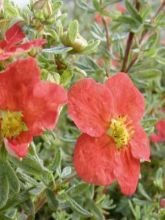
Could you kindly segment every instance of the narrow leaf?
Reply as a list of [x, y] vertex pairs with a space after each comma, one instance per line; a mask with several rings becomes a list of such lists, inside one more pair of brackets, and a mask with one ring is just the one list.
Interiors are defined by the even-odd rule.
[[68, 32], [69, 40], [72, 42], [74, 42], [77, 36], [78, 32], [78, 22], [79, 21], [75, 20], [71, 22], [69, 26]]

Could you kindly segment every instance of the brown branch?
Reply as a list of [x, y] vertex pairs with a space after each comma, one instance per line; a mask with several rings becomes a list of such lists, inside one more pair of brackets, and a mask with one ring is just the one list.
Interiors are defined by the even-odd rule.
[[[165, 0], [163, 0], [163, 1], [160, 6], [157, 10], [155, 14], [151, 19], [151, 24], [163, 9], [164, 9], [165, 5]], [[128, 72], [131, 67], [135, 64], [138, 58], [138, 55], [134, 57], [126, 69], [126, 72]], [[144, 30], [139, 41], [140, 45], [141, 44], [143, 40], [148, 33], [148, 30]]]
[[110, 51], [110, 47], [111, 43], [110, 42], [110, 38], [109, 31], [106, 19], [103, 17], [102, 16], [102, 20], [105, 30], [106, 34], [106, 38], [107, 50]]
[[130, 63], [126, 69], [126, 72], [128, 72], [130, 68], [134, 65], [137, 60], [138, 56], [135, 56]]
[[125, 72], [128, 60], [130, 51], [132, 46], [134, 35], [134, 33], [130, 32], [128, 37], [127, 42], [125, 53], [123, 63], [121, 70], [123, 72]]
[[[128, 36], [126, 47], [124, 58], [121, 70], [123, 72], [125, 72], [127, 68], [127, 64], [128, 62], [129, 56], [132, 46], [134, 37], [134, 33], [132, 32], [130, 32]], [[135, 6], [138, 11], [139, 11], [140, 7], [140, 2], [137, 0], [135, 2]]]
[[[109, 30], [107, 22], [105, 18], [103, 17], [102, 16], [102, 21], [105, 29], [106, 35], [106, 43], [108, 53], [110, 50], [111, 45], [110, 40]], [[107, 65], [106, 70], [106, 76], [109, 77], [109, 68]]]
[[163, 9], [165, 5], [165, 0], [163, 0], [163, 1], [160, 6], [157, 10], [154, 17], [152, 18], [155, 19]]

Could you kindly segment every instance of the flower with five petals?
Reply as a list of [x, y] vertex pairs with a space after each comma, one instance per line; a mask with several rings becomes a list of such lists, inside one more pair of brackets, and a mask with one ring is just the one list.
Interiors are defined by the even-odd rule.
[[74, 165], [78, 175], [86, 182], [98, 185], [109, 185], [115, 181], [119, 183], [122, 192], [127, 195], [130, 195], [134, 193], [136, 189], [139, 177], [140, 169], [140, 160], [149, 161], [150, 153], [149, 141], [145, 132], [141, 126], [140, 121], [144, 113], [144, 98], [125, 73], [119, 73], [109, 78], [103, 85], [89, 78], [80, 80], [73, 85], [68, 94], [68, 111], [71, 118], [77, 126], [83, 133], [78, 139], [74, 151]]

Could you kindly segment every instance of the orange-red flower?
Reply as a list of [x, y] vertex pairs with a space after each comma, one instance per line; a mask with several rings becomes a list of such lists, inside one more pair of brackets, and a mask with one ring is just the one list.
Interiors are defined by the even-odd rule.
[[[102, 17], [98, 12], [96, 13], [95, 14], [94, 20], [95, 18], [96, 23], [102, 25], [103, 24]], [[110, 17], [105, 17], [105, 20], [109, 26], [110, 23]]]
[[129, 78], [125, 73], [118, 73], [107, 80], [105, 84], [96, 83], [94, 80], [89, 78], [78, 81], [71, 89], [68, 94], [68, 110], [70, 116], [83, 133], [78, 139], [74, 153], [74, 163], [76, 171], [81, 178], [87, 182], [98, 185], [108, 185], [117, 180], [124, 194], [129, 195], [135, 192], [138, 181], [140, 169], [140, 159], [149, 161], [150, 153], [149, 141], [146, 134], [140, 124], [140, 121], [144, 113], [144, 99], [141, 93], [137, 89]]
[[0, 60], [5, 60], [17, 53], [26, 52], [30, 50], [31, 48], [35, 47], [39, 47], [46, 43], [47, 42], [43, 39], [38, 39], [29, 41], [25, 43], [23, 43], [24, 38], [25, 40], [25, 35], [22, 30], [18, 23], [16, 23], [10, 28], [6, 31], [4, 40], [0, 41]]
[[165, 142], [165, 120], [161, 119], [163, 120], [159, 120], [156, 125], [157, 133], [158, 134], [152, 134], [151, 137], [152, 142], [156, 143], [161, 142]]
[[120, 3], [117, 3], [116, 5], [116, 9], [123, 14], [126, 12], [126, 8]]
[[40, 78], [40, 71], [34, 58], [30, 58], [19, 60], [9, 65], [7, 69], [0, 73], [0, 132], [1, 140], [4, 140], [7, 150], [13, 154], [22, 157], [26, 156], [29, 144], [34, 136], [41, 135], [45, 129], [53, 129], [56, 123], [61, 105], [63, 105], [67, 100], [66, 93], [62, 87], [54, 83], [41, 81]]

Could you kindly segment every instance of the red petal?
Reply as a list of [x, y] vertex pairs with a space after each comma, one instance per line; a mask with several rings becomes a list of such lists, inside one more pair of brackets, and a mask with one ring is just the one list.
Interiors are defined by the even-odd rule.
[[99, 138], [95, 138], [91, 137], [86, 134], [83, 134], [78, 138], [74, 153], [74, 162], [75, 168], [79, 176], [86, 182], [98, 185], [110, 185], [115, 179], [114, 174], [113, 176], [114, 153], [114, 149], [113, 142], [111, 145], [110, 140], [110, 138], [106, 136], [103, 136]]
[[6, 41], [10, 44], [14, 44], [18, 43], [24, 39], [25, 37], [25, 36], [21, 28], [17, 22], [16, 24], [15, 24], [6, 31], [5, 35]]
[[18, 46], [17, 47], [18, 52], [19, 50], [22, 51], [20, 50], [27, 51], [32, 48], [35, 47], [39, 47], [43, 46], [46, 42], [46, 40], [42, 39], [35, 39], [37, 40], [32, 40], [26, 43], [22, 44]]
[[133, 139], [130, 142], [131, 150], [133, 157], [138, 158], [136, 159], [141, 159], [146, 161], [150, 161], [150, 147], [148, 138], [144, 130], [140, 125], [136, 125], [135, 127], [135, 131]]
[[134, 193], [137, 187], [138, 179], [139, 179], [140, 167], [140, 161], [134, 158], [131, 153], [130, 150], [130, 148], [126, 148], [122, 150], [117, 152], [116, 153], [115, 157], [116, 161], [114, 173], [116, 177], [121, 188], [122, 193], [126, 195], [130, 195]]
[[8, 66], [7, 70], [1, 72], [0, 77], [0, 108], [2, 109], [15, 110], [19, 110], [21, 104], [22, 106], [22, 103], [26, 103], [28, 97], [27, 96], [27, 91], [31, 91], [35, 83], [39, 81], [40, 73], [39, 67], [38, 67], [36, 62], [35, 59], [31, 58], [27, 58], [27, 59], [20, 60], [13, 63]]
[[156, 125], [156, 130], [157, 128], [158, 133], [162, 138], [163, 139], [165, 140], [165, 120], [159, 120]]
[[58, 118], [60, 107], [67, 102], [67, 95], [64, 89], [60, 86], [53, 83], [45, 82], [38, 82], [32, 90], [28, 100], [26, 100], [26, 102], [23, 108], [25, 122], [28, 126], [33, 134], [34, 135], [39, 135], [43, 130], [48, 129], [53, 129]]
[[165, 138], [163, 138], [159, 135], [153, 134], [150, 136], [152, 142], [155, 143], [157, 143], [165, 141]]
[[7, 45], [7, 42], [5, 40], [1, 40], [3, 41], [0, 41], [0, 49], [4, 49]]
[[122, 13], [123, 15], [126, 11], [126, 9], [121, 3], [117, 3], [116, 5], [116, 9]]
[[0, 60], [5, 60], [12, 56], [14, 54], [11, 52], [2, 52], [4, 53], [0, 54]]
[[8, 152], [13, 156], [14, 156], [22, 158], [26, 156], [28, 152], [28, 147], [31, 141], [32, 141], [32, 137], [30, 133], [28, 132], [23, 132], [25, 133], [20, 133], [22, 134], [15, 139], [9, 140], [5, 139], [5, 145]]
[[110, 90], [113, 95], [116, 105], [117, 113], [120, 115], [127, 115], [131, 118], [136, 121], [141, 119], [144, 113], [144, 98], [142, 95], [132, 82], [128, 76], [124, 73], [119, 73], [109, 78], [106, 83], [107, 86]]
[[161, 119], [163, 120], [159, 120], [156, 125], [157, 133], [158, 134], [152, 134], [150, 138], [151, 138], [152, 142], [156, 143], [160, 142], [164, 142], [165, 140], [165, 120]]
[[17, 45], [7, 45], [4, 49], [3, 53], [1, 54], [0, 55], [0, 60], [4, 60], [7, 59], [13, 55], [16, 55], [23, 52], [26, 52], [35, 47], [40, 47], [46, 43], [47, 42], [43, 39], [35, 39], [37, 40], [33, 40], [23, 44]]
[[69, 99], [68, 104], [69, 114], [75, 123], [83, 132], [88, 134], [92, 136], [98, 137], [105, 133], [107, 127], [108, 127], [111, 116], [113, 112], [113, 109], [112, 96], [110, 92], [104, 85], [97, 83], [92, 79], [83, 79], [74, 84], [70, 91], [69, 92], [68, 97]]

